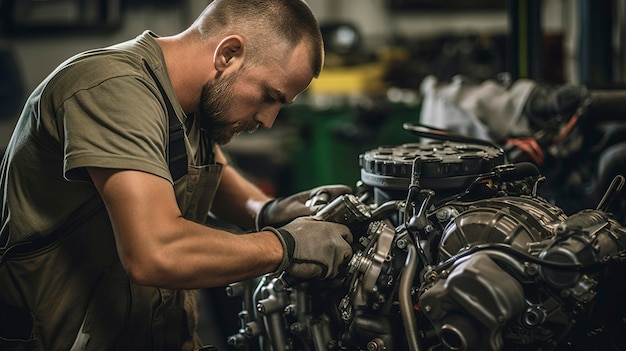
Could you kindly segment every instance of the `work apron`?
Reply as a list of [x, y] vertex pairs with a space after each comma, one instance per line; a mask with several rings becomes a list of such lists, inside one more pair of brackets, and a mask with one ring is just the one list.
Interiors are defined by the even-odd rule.
[[[113, 233], [106, 210], [102, 208], [87, 222], [79, 224], [59, 240], [40, 251], [12, 257], [0, 267], [0, 281], [9, 285], [2, 286], [6, 306], [0, 303], [1, 318], [10, 328], [0, 331], [0, 348], [4, 351], [61, 349], [75, 351], [144, 350], [164, 351], [177, 350], [194, 350], [200, 346], [196, 331], [197, 321], [196, 290], [176, 290], [135, 285], [130, 281], [117, 256], [113, 235], [95, 235], [94, 228], [104, 228], [103, 232]], [[210, 209], [222, 173], [222, 164], [212, 164], [201, 166], [190, 166], [187, 174], [175, 182], [174, 188], [181, 211], [187, 219], [203, 224]]]
[[[152, 323], [154, 340], [151, 350], [174, 350], [180, 347], [181, 335], [188, 335], [189, 339], [183, 343], [182, 350], [194, 350], [200, 347], [200, 341], [196, 331], [198, 321], [197, 300], [197, 290], [176, 290], [159, 288], [161, 303], [154, 311]], [[222, 167], [221, 163], [201, 166], [189, 166], [188, 173], [175, 183], [175, 190], [181, 211], [186, 219], [200, 223], [204, 222], [210, 210], [221, 177]], [[136, 288], [143, 288], [132, 284]]]
[[[209, 212], [221, 177], [222, 167], [221, 163], [201, 166], [189, 166], [187, 175], [183, 177], [181, 181], [175, 183], [175, 190], [183, 216], [187, 219], [200, 223], [204, 223]], [[193, 350], [199, 347], [199, 338], [196, 331], [198, 321], [197, 300], [197, 290], [186, 290], [178, 291], [178, 295], [182, 295], [182, 307], [180, 301], [173, 297], [177, 295], [175, 290], [159, 288], [160, 293], [163, 304], [156, 309], [153, 324], [156, 344], [169, 345], [168, 336], [170, 341], [175, 341], [178, 333], [169, 321], [176, 321], [180, 311], [184, 317], [183, 326], [186, 322], [192, 344], [186, 343], [182, 350]], [[164, 340], [158, 340], [161, 336]], [[167, 346], [164, 350], [170, 350]]]

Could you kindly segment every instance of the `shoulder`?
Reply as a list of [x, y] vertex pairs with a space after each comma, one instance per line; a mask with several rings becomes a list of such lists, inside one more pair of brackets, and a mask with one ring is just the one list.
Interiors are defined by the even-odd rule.
[[155, 40], [149, 36], [147, 32], [132, 40], [104, 48], [95, 49], [80, 53], [63, 62], [49, 77], [45, 90], [66, 95], [60, 99], [62, 100], [79, 91], [90, 89], [111, 80], [120, 81], [130, 84], [153, 85], [153, 80], [149, 71], [151, 67], [164, 67], [164, 61], [159, 47]]

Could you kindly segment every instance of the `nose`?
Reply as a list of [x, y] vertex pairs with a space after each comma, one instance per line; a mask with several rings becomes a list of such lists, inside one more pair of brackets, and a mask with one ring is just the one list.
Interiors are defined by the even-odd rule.
[[271, 128], [276, 119], [281, 107], [283, 107], [279, 105], [270, 106], [258, 112], [256, 119], [261, 125], [262, 127], [267, 129]]

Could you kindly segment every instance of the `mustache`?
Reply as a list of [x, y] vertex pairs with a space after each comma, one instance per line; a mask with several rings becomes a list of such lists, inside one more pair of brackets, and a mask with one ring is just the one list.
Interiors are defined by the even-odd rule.
[[259, 122], [241, 121], [238, 121], [233, 124], [234, 131], [236, 132], [234, 133], [238, 135], [244, 132], [251, 134], [258, 130], [259, 127], [261, 127], [261, 123]]

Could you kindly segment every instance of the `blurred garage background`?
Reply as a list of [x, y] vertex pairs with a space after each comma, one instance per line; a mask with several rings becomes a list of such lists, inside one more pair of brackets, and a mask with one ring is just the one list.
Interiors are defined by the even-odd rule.
[[[528, 78], [551, 84], [571, 82], [598, 88], [621, 86], [625, 80], [626, 6], [621, 0], [307, 0], [322, 26], [327, 48], [326, 67], [322, 75], [296, 103], [284, 108], [274, 128], [236, 138], [224, 148], [237, 165], [267, 191], [278, 196], [321, 184], [338, 183], [353, 185], [359, 178], [358, 154], [380, 145], [413, 142], [418, 138], [402, 129], [402, 123], [419, 121], [422, 98], [419, 87], [426, 75], [445, 81], [460, 74], [479, 80]], [[63, 60], [77, 52], [126, 40], [149, 28], [161, 36], [173, 34], [185, 28], [210, 1], [190, 0], [0, 0], [0, 151], [6, 146], [22, 105], [30, 91]]]

